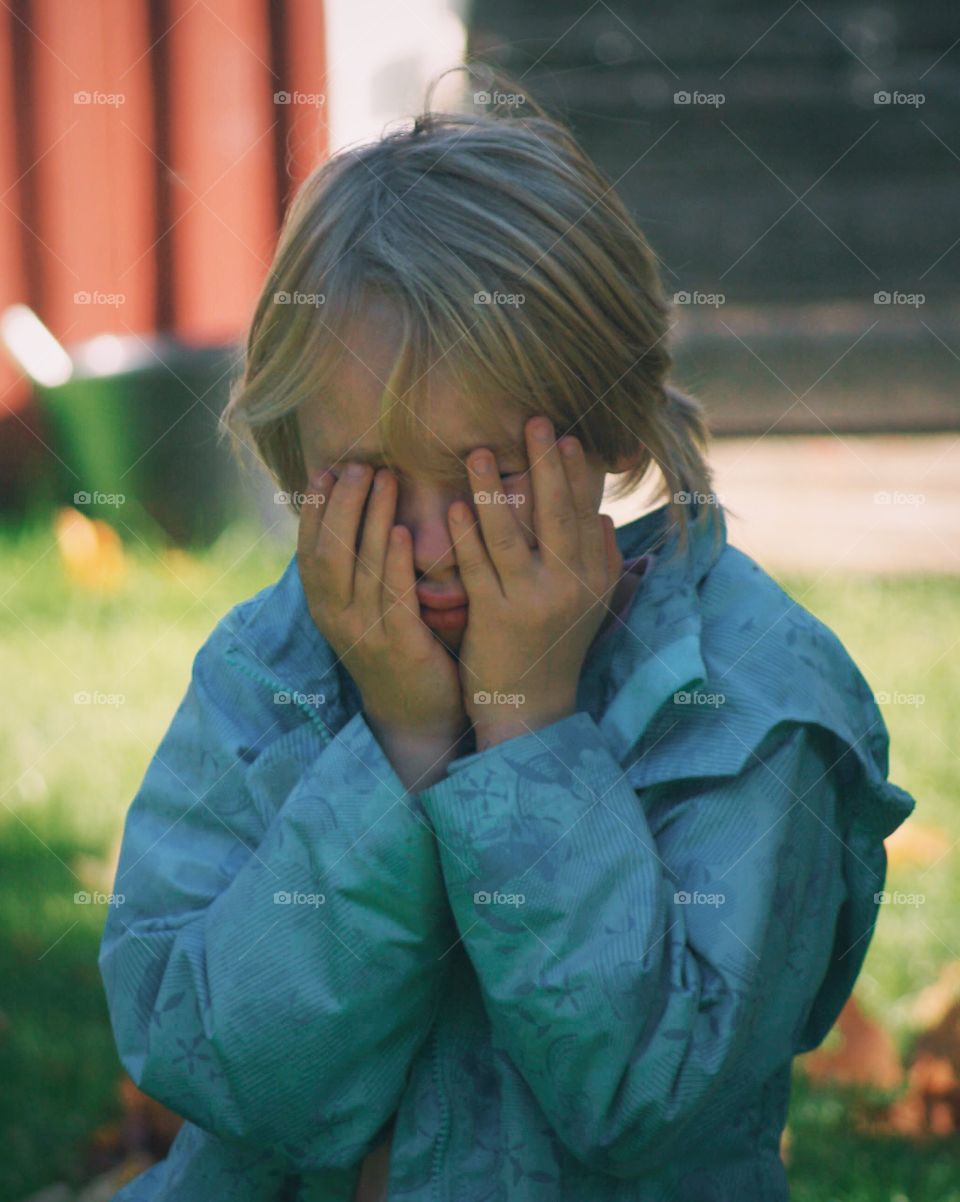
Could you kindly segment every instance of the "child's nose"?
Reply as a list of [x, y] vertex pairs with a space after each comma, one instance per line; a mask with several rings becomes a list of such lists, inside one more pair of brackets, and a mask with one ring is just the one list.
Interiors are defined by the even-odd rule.
[[447, 516], [450, 506], [457, 500], [464, 500], [475, 514], [476, 509], [470, 487], [419, 487], [401, 483], [398, 492], [395, 522], [407, 527], [412, 536], [414, 565], [418, 577], [425, 574], [434, 579], [444, 578], [449, 573], [457, 573], [457, 564]]

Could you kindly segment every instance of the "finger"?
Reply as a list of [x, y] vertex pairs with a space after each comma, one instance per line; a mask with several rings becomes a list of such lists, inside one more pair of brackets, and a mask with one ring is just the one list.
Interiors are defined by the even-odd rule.
[[488, 449], [472, 451], [467, 458], [467, 468], [483, 541], [490, 562], [498, 577], [501, 589], [505, 592], [507, 580], [528, 575], [531, 567], [531, 552], [512, 506], [506, 503], [506, 497], [494, 457]]
[[309, 480], [299, 514], [297, 540], [297, 555], [301, 572], [317, 584], [326, 579], [326, 573], [319, 568], [318, 557], [319, 534], [322, 524], [324, 509], [333, 477], [327, 469]]
[[393, 478], [389, 470], [381, 469], [374, 473], [371, 493], [364, 518], [361, 544], [358, 550], [354, 581], [354, 600], [370, 613], [375, 612], [378, 618], [383, 612], [383, 585], [384, 563], [392, 524], [396, 497]]
[[[574, 512], [579, 531], [579, 543], [581, 560], [588, 579], [599, 580], [605, 577], [608, 570], [609, 547], [607, 531], [592, 497], [592, 487], [585, 455], [580, 441], [572, 435], [559, 440], [560, 457], [570, 486]], [[571, 451], [570, 455], [566, 453], [568, 447]]]
[[448, 509], [448, 520], [459, 573], [471, 605], [483, 598], [503, 597], [500, 580], [484, 545], [480, 527], [465, 503], [457, 502]]
[[539, 416], [528, 420], [525, 429], [533, 482], [534, 498], [533, 519], [538, 543], [547, 553], [544, 558], [547, 565], [555, 568], [561, 565], [575, 571], [580, 556], [580, 532], [569, 481], [565, 472], [554, 436], [553, 425], [547, 417]]
[[357, 533], [370, 482], [369, 464], [360, 464], [361, 471], [356, 477], [349, 473], [349, 463], [337, 479], [325, 508], [324, 519], [319, 535], [320, 556], [324, 563], [336, 595], [345, 606], [351, 604], [353, 599], [356, 562]]
[[413, 565], [412, 542], [408, 529], [399, 525], [393, 525], [389, 532], [384, 566], [383, 601], [384, 626], [391, 638], [400, 637], [409, 626], [410, 617], [420, 621], [419, 604], [415, 589], [415, 577]]

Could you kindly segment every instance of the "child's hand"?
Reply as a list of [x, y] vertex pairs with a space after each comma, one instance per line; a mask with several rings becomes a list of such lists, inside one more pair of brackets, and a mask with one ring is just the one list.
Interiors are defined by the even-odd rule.
[[456, 663], [420, 618], [409, 532], [400, 526], [391, 534], [396, 498], [396, 479], [385, 468], [376, 473], [384, 484], [371, 495], [358, 551], [358, 527], [370, 484], [370, 465], [362, 465], [361, 475], [354, 480], [345, 471], [337, 481], [328, 469], [315, 483], [301, 507], [298, 538], [298, 565], [312, 618], [352, 676], [362, 696], [365, 713], [381, 729], [454, 739], [467, 725]]
[[[466, 506], [451, 505], [450, 524], [461, 579], [469, 597], [468, 619], [459, 653], [466, 711], [476, 728], [479, 746], [489, 743], [490, 732], [513, 734], [547, 724], [575, 711], [577, 687], [584, 657], [605, 616], [607, 605], [623, 568], [623, 558], [616, 544], [613, 521], [593, 508], [582, 445], [574, 438], [563, 439], [576, 447], [572, 459], [561, 455], [548, 418], [538, 417], [527, 422], [526, 433], [534, 490], [533, 521], [539, 548], [531, 550], [511, 506], [501, 503], [477, 504], [481, 523], [457, 520], [458, 510], [469, 520]], [[474, 492], [500, 492], [500, 480], [490, 451], [475, 451], [466, 459]], [[485, 458], [489, 465], [486, 471], [477, 470]], [[497, 704], [497, 694], [505, 694], [508, 699]]]

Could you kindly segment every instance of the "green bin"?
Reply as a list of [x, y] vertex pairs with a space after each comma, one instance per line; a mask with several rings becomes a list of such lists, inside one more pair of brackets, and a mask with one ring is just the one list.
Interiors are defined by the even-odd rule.
[[59, 460], [57, 490], [62, 502], [111, 521], [120, 533], [153, 539], [161, 532], [179, 546], [209, 546], [234, 519], [250, 510], [250, 496], [227, 442], [218, 438], [217, 419], [228, 399], [230, 383], [240, 368], [241, 347], [234, 343], [217, 346], [192, 346], [165, 335], [102, 335], [66, 349], [74, 367], [68, 380], [52, 385], [33, 382]]

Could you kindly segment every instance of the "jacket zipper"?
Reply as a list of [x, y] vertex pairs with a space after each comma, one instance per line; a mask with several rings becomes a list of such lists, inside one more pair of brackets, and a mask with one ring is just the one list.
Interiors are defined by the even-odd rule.
[[437, 1202], [443, 1202], [441, 1189], [442, 1185], [442, 1161], [446, 1150], [449, 1122], [449, 1111], [443, 1087], [439, 1049], [439, 1032], [435, 1025], [433, 1032], [432, 1072], [440, 1109], [440, 1125], [432, 1160], [432, 1171], [433, 1193]]
[[330, 732], [313, 707], [306, 702], [299, 700], [299, 690], [276, 680], [272, 680], [264, 674], [258, 671], [244, 660], [234, 657], [235, 646], [229, 646], [224, 653], [224, 658], [231, 665], [244, 673], [253, 680], [269, 688], [273, 692], [287, 692], [294, 700], [295, 705], [307, 714], [320, 731], [325, 747], [331, 740]]

